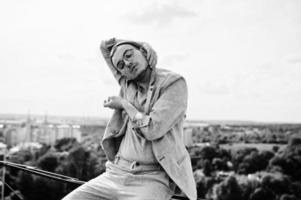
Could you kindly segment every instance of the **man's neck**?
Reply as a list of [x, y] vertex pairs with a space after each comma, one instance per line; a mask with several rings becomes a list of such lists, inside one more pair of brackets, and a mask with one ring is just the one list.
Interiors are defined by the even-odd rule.
[[145, 71], [140, 74], [135, 80], [133, 80], [136, 84], [143, 88], [143, 91], [147, 91], [149, 84], [151, 76], [151, 74], [152, 70], [148, 67]]

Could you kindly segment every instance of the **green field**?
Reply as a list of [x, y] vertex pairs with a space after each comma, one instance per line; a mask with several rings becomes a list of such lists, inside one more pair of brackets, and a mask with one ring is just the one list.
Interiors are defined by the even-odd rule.
[[260, 151], [267, 150], [272, 151], [273, 146], [279, 146], [279, 150], [281, 150], [287, 146], [286, 144], [274, 144], [258, 143], [234, 143], [232, 144], [221, 144], [220, 147], [226, 149], [231, 149], [235, 150], [245, 148], [256, 148]]

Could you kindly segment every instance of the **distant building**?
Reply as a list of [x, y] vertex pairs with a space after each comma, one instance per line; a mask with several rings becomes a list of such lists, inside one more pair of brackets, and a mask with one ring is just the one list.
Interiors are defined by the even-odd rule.
[[15, 146], [21, 143], [28, 142], [35, 142], [47, 144], [51, 145], [55, 143], [56, 140], [68, 137], [76, 138], [77, 142], [82, 142], [83, 138], [93, 135], [96, 136], [102, 136], [105, 128], [105, 124], [100, 123], [96, 124], [91, 123], [80, 125], [82, 124], [62, 123], [51, 123], [46, 120], [29, 120], [21, 122], [10, 121], [5, 124], [1, 124], [0, 129], [0, 141], [2, 141], [9, 146]]
[[201, 129], [205, 127], [208, 127], [209, 125], [209, 124], [201, 122], [195, 121], [185, 121], [184, 126], [184, 141], [185, 145], [189, 147], [190, 146], [192, 146], [194, 142], [193, 141], [193, 129], [196, 128]]

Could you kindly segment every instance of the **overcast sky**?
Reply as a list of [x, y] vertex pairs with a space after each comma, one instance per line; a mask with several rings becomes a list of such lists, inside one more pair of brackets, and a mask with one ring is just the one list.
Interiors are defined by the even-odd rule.
[[146, 1], [132, 0], [112, 0], [108, 1], [94, 0], [81, 1], [69, 0], [53, 0], [49, 1], [31, 0], [0, 1], [0, 113], [10, 113], [89, 116], [110, 117], [111, 111], [102, 107], [102, 102], [107, 96], [118, 94], [119, 88], [99, 52], [99, 45], [101, 40], [113, 37], [149, 42], [158, 54], [158, 67], [169, 69], [181, 74], [186, 78], [189, 89], [189, 102], [187, 114], [188, 119], [211, 120], [244, 120], [290, 122], [301, 122], [301, 1], [297, 0], [187, 0], [150, 0]]

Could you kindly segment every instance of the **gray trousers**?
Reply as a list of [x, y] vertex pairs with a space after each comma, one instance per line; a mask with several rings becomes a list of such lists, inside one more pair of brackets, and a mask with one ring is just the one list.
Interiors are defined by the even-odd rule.
[[146, 169], [143, 165], [135, 166], [135, 162], [130, 166], [121, 162], [122, 163], [113, 163], [108, 161], [106, 164], [106, 172], [93, 179], [81, 186], [77, 188], [73, 191], [63, 198], [63, 200], [169, 200], [172, 196], [174, 192], [175, 185], [170, 179], [166, 173], [163, 169], [159, 170], [158, 169], [152, 170], [150, 168]]

